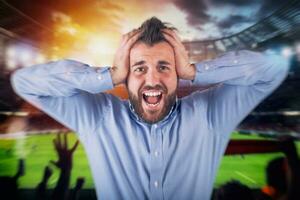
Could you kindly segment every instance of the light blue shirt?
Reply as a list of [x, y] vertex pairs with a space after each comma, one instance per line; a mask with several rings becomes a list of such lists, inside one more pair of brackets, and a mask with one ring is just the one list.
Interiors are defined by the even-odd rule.
[[189, 81], [191, 85], [203, 86], [218, 83], [217, 86], [201, 91], [197, 91], [188, 96], [177, 100], [176, 104], [171, 111], [162, 121], [151, 125], [144, 122], [138, 117], [129, 104], [128, 100], [121, 100], [117, 97], [103, 92], [114, 88], [108, 68], [91, 67], [78, 61], [64, 60], [43, 64], [17, 70], [12, 77], [12, 83], [16, 92], [22, 97], [77, 133], [85, 149], [90, 165], [98, 198], [102, 200], [109, 199], [177, 199], [188, 200], [197, 199], [206, 200], [210, 199], [217, 170], [231, 133], [253, 108], [279, 86], [288, 73], [288, 62], [279, 56], [269, 55], [248, 51], [228, 52], [213, 60], [197, 63], [195, 80]]

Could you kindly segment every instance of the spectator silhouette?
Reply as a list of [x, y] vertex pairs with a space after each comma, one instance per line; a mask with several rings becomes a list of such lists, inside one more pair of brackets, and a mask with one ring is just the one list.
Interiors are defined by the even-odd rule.
[[296, 147], [292, 139], [284, 137], [286, 138], [281, 138], [281, 142], [279, 144], [279, 148], [285, 155], [285, 157], [276, 158], [270, 161], [266, 169], [266, 177], [268, 185], [262, 189], [262, 196], [260, 199], [285, 200], [299, 200], [300, 196], [300, 192], [299, 188], [300, 182], [300, 161], [298, 157]]
[[86, 180], [82, 177], [78, 177], [80, 178], [77, 178], [76, 184], [73, 190], [72, 191], [69, 199], [72, 200], [77, 200], [79, 197], [79, 192], [82, 188], [85, 181]]
[[60, 169], [60, 174], [59, 179], [55, 188], [54, 189], [52, 196], [53, 199], [67, 199], [68, 197], [68, 188], [70, 183], [70, 179], [72, 166], [72, 157], [74, 152], [78, 146], [79, 142], [78, 139], [75, 143], [72, 148], [68, 149], [67, 133], [64, 134], [60, 133], [57, 136], [57, 138], [53, 140], [54, 145], [58, 156], [58, 161], [49, 161], [53, 164], [58, 168]]
[[[51, 198], [56, 200], [59, 199], [78, 199], [79, 193], [85, 181], [83, 177], [79, 177], [73, 190], [69, 193], [69, 187], [71, 175], [73, 154], [77, 148], [79, 143], [78, 139], [75, 143], [72, 148], [68, 149], [68, 142], [66, 133], [59, 133], [55, 139], [53, 140], [54, 146], [58, 156], [58, 161], [49, 161], [60, 170], [60, 174], [59, 179], [51, 195]], [[52, 169], [47, 165], [44, 170], [44, 174], [42, 180], [38, 185], [36, 189], [36, 195], [37, 199], [47, 199], [47, 193], [46, 195], [47, 187], [47, 183], [52, 174]]]
[[254, 196], [250, 188], [249, 188], [245, 185], [241, 184], [239, 181], [233, 180], [231, 181], [230, 181], [221, 186], [216, 192], [213, 199], [216, 200], [254, 200]]
[[25, 172], [24, 160], [23, 159], [19, 159], [18, 165], [18, 169], [16, 173], [13, 177], [8, 176], [4, 176], [0, 177], [0, 185], [1, 199], [18, 199], [19, 196], [18, 191], [18, 181], [19, 177], [23, 176]]
[[48, 166], [46, 166], [44, 170], [44, 174], [42, 180], [38, 185], [36, 189], [36, 198], [39, 199], [46, 199], [46, 193], [47, 187], [47, 183], [53, 172], [52, 171], [50, 167]]

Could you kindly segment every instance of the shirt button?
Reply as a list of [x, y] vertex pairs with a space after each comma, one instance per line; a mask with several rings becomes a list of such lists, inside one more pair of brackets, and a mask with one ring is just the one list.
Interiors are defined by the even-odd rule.
[[204, 66], [205, 70], [208, 70], [209, 68], [209, 67], [206, 63]]
[[158, 185], [158, 181], [155, 181], [154, 184], [154, 185], [157, 189]]
[[157, 151], [155, 151], [154, 154], [157, 158], [159, 154], [159, 152]]
[[157, 128], [157, 124], [156, 125], [155, 123], [154, 128]]
[[101, 73], [102, 70], [101, 69], [97, 69], [96, 71], [97, 73]]
[[236, 64], [239, 62], [236, 60], [232, 61]]
[[97, 79], [102, 80], [102, 76], [100, 74], [99, 76], [98, 74]]

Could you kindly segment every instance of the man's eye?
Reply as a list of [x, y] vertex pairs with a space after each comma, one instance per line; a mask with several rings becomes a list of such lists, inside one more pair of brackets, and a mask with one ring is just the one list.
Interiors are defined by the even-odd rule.
[[145, 70], [145, 68], [143, 67], [139, 67], [134, 70], [136, 72], [144, 72]]
[[163, 71], [170, 69], [166, 66], [160, 66], [159, 69]]

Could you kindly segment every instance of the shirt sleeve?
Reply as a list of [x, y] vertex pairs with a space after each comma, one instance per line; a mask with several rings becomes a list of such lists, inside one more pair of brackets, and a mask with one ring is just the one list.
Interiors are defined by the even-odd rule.
[[24, 99], [45, 112], [72, 130], [80, 132], [92, 128], [103, 117], [104, 113], [108, 106], [110, 96], [100, 93], [113, 88], [113, 85], [110, 73], [108, 67], [103, 68], [90, 66], [73, 60], [59, 60], [61, 61], [52, 62], [19, 69], [12, 74], [11, 81], [13, 87], [16, 93]]
[[[283, 57], [276, 55], [266, 55], [261, 53], [243, 50], [244, 51], [230, 52], [222, 56], [210, 61], [207, 61], [196, 64], [196, 71], [195, 80], [191, 81], [196, 85], [201, 85], [218, 84], [218, 85], [207, 91], [207, 117], [209, 123], [213, 129], [224, 134], [228, 138], [230, 134], [243, 119], [265, 98], [281, 84], [288, 74], [289, 66], [288, 61]], [[196, 98], [201, 93], [195, 95]]]

